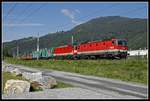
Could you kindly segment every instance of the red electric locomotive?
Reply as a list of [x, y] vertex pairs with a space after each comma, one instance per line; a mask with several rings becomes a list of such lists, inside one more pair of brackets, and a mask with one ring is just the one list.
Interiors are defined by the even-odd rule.
[[77, 56], [78, 58], [86, 56], [88, 58], [99, 58], [103, 57], [110, 58], [126, 58], [127, 54], [128, 47], [127, 46], [127, 41], [124, 39], [110, 39], [112, 40], [96, 41], [90, 42], [78, 45], [77, 48]]
[[61, 58], [59, 59], [64, 59], [68, 57], [72, 57], [73, 55], [73, 51], [74, 49], [72, 45], [64, 45], [66, 46], [62, 46], [54, 48], [53, 55], [55, 59]]
[[70, 57], [75, 59], [90, 58], [103, 58], [101, 57], [106, 58], [126, 58], [127, 56], [127, 51], [128, 49], [127, 44], [127, 40], [123, 39], [111, 39], [111, 40], [95, 41], [85, 43], [81, 44], [75, 46], [69, 45], [58, 47], [54, 49], [54, 57], [61, 57], [66, 58]]

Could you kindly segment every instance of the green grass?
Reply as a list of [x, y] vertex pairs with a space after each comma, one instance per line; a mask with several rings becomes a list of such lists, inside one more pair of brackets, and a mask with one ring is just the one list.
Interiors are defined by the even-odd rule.
[[125, 59], [119, 60], [107, 60], [103, 59], [99, 60], [37, 60], [21, 60], [10, 58], [5, 58], [5, 61], [9, 63], [15, 64], [19, 64], [32, 67], [32, 68], [45, 69], [49, 69], [63, 71], [72, 72], [81, 74], [86, 75], [91, 75], [95, 76], [111, 78], [115, 79], [119, 79], [124, 81], [140, 83], [147, 85], [148, 67], [146, 58], [134, 58], [123, 60]]
[[58, 85], [54, 88], [64, 88], [71, 87], [75, 87], [73, 85], [67, 84], [60, 81], [57, 81]]

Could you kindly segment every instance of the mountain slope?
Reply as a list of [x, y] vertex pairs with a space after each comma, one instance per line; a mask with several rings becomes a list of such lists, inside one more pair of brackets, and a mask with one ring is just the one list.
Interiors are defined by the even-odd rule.
[[[50, 33], [44, 36], [40, 37], [40, 48], [54, 47], [67, 44], [71, 44], [71, 36], [74, 35], [74, 40], [78, 43], [86, 41], [97, 40], [101, 40], [103, 39], [115, 37], [116, 38], [126, 38], [128, 39], [128, 43], [129, 49], [136, 49], [143, 48], [147, 47], [147, 19], [131, 18], [116, 16], [110, 16], [106, 17], [101, 17], [93, 19], [85, 23], [79, 25], [68, 31], [64, 32]], [[20, 47], [20, 53], [29, 52], [33, 50], [36, 50], [36, 40], [37, 39], [29, 37], [31, 38], [22, 39], [10, 42], [5, 42], [4, 44], [4, 48], [8, 48], [10, 54], [15, 53], [16, 55], [16, 43], [14, 42], [18, 42]]]

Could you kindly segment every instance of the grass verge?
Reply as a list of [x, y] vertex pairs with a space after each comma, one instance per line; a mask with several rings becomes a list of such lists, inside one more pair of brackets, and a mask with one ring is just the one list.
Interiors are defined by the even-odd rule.
[[124, 81], [140, 83], [147, 85], [148, 67], [146, 58], [136, 58], [117, 60], [103, 60], [105, 59], [99, 60], [37, 60], [20, 60], [13, 58], [5, 58], [5, 61], [9, 63], [16, 64], [18, 64], [28, 66], [33, 68], [42, 69], [48, 69], [61, 71], [72, 72], [81, 74], [86, 75], [91, 75], [95, 76], [104, 77], [115, 79], [123, 80]]
[[71, 87], [75, 87], [73, 85], [64, 83], [65, 82], [57, 81], [58, 85], [54, 88], [64, 88]]

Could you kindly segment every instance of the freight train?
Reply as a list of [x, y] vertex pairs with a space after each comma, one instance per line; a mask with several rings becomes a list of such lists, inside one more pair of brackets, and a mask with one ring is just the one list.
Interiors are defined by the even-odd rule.
[[65, 46], [54, 47], [41, 49], [38, 51], [32, 51], [31, 53], [27, 53], [21, 56], [20, 58], [23, 59], [28, 59], [26, 60], [34, 59], [38, 59], [36, 58], [43, 59], [94, 59], [105, 58], [109, 58], [113, 59], [115, 58], [119, 59], [126, 58], [127, 56], [127, 49], [128, 51], [127, 40], [125, 39], [108, 39], [110, 40], [94, 41], [83, 43], [81, 43], [77, 45], [73, 44], [63, 45]]

